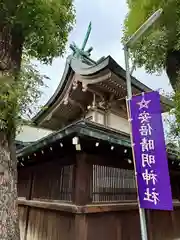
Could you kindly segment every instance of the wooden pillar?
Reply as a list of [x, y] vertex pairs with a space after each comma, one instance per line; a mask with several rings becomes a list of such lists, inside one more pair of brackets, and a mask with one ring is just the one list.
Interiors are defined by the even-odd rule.
[[149, 210], [144, 211], [146, 212], [146, 223], [148, 235], [148, 240], [153, 240], [153, 231], [151, 219], [151, 211]]
[[80, 205], [85, 205], [92, 202], [92, 192], [91, 194], [92, 188], [92, 180], [93, 166], [91, 162], [89, 161], [88, 160], [88, 155], [85, 153], [77, 153], [76, 157], [75, 172], [75, 177], [74, 196], [74, 200], [75, 204]]
[[75, 240], [87, 240], [87, 219], [86, 214], [77, 214], [75, 217]]
[[[93, 166], [87, 153], [77, 153], [76, 157], [75, 172], [74, 194], [74, 201], [76, 205], [82, 206], [92, 202], [91, 195], [92, 197], [92, 182]], [[88, 228], [87, 218], [87, 214], [85, 213], [75, 214], [75, 240], [87, 240]]]
[[[27, 200], [31, 200], [32, 198], [32, 192], [34, 184], [34, 174], [35, 173], [31, 172], [29, 182], [29, 190], [27, 198]], [[25, 226], [24, 235], [24, 240], [28, 239], [27, 238], [28, 227], [29, 223], [29, 219], [30, 211], [31, 207], [29, 206], [27, 206], [26, 209], [27, 209], [26, 214]]]

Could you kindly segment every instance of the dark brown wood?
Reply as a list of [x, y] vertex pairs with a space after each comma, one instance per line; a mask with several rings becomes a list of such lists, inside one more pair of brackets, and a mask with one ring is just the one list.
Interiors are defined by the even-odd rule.
[[90, 159], [87, 154], [83, 153], [78, 153], [76, 157], [75, 174], [75, 190], [74, 188], [75, 193], [75, 195], [74, 193], [75, 198], [74, 200], [77, 205], [85, 205], [91, 202], [92, 201], [91, 197], [92, 185], [92, 178], [93, 168]]
[[126, 239], [131, 240], [139, 240], [141, 239], [140, 232], [140, 228], [139, 215], [138, 210], [130, 210], [132, 211], [127, 211], [122, 213], [121, 215], [122, 223], [121, 228], [122, 226], [122, 240]]
[[18, 210], [19, 214], [19, 226], [20, 230], [21, 240], [26, 240], [27, 231], [26, 230], [26, 226], [28, 225], [27, 218], [27, 208], [29, 207], [25, 206], [20, 206], [19, 204], [19, 212]]
[[22, 50], [23, 46], [24, 38], [22, 34], [22, 30], [20, 25], [15, 25], [13, 26], [9, 25], [5, 25], [1, 23], [0, 26], [0, 70], [5, 72], [7, 71], [13, 73], [19, 71], [20, 67], [21, 60], [22, 54]]
[[[117, 155], [115, 154], [113, 155], [113, 159], [112, 156], [103, 154], [102, 155], [88, 154], [91, 159], [91, 162], [95, 165], [106, 166], [115, 168], [126, 169], [133, 170], [134, 168], [133, 169], [133, 164], [129, 164], [128, 161], [124, 160], [124, 157], [122, 153], [122, 156], [120, 155], [115, 156]], [[123, 148], [122, 151], [124, 150]]]
[[78, 213], [75, 217], [75, 234], [74, 239], [77, 240], [87, 240], [87, 216], [84, 214], [80, 215]]
[[18, 205], [21, 206], [27, 206], [35, 208], [40, 208], [44, 209], [60, 211], [65, 212], [69, 212], [74, 213], [79, 212], [82, 210], [76, 206], [77, 205], [61, 203], [55, 202], [51, 201], [53, 202], [47, 201], [48, 202], [40, 201], [30, 200], [26, 200], [18, 199]]
[[164, 240], [175, 239], [173, 238], [174, 232], [173, 234], [172, 219], [171, 212], [165, 211], [150, 211], [150, 215], [152, 227], [153, 240]]
[[54, 200], [62, 200], [66, 202], [71, 202], [72, 198], [73, 178], [73, 165], [61, 165], [61, 162], [55, 161], [54, 163], [53, 161], [34, 167], [33, 169], [34, 177], [34, 181], [31, 199]]
[[[179, 89], [176, 87], [180, 87], [176, 85], [178, 85], [178, 74], [180, 67], [180, 51], [176, 50], [172, 49], [174, 50], [168, 50], [168, 52], [166, 54], [166, 64], [165, 62], [166, 68], [166, 72], [170, 81], [171, 85], [172, 86], [174, 90]], [[172, 28], [172, 32], [174, 30], [173, 26]]]
[[[118, 240], [129, 239], [127, 238], [117, 238], [122, 236], [122, 225], [121, 221], [122, 219], [120, 213], [119, 215], [116, 213], [112, 213], [108, 212], [110, 213], [100, 213], [96, 214], [88, 215], [88, 220], [87, 218], [88, 224], [88, 235], [87, 240], [101, 240], [99, 239], [106, 240]], [[118, 225], [121, 224], [120, 226]]]
[[175, 238], [176, 234], [178, 228], [176, 227], [178, 227], [177, 224], [175, 217], [175, 212], [172, 211], [171, 213], [172, 225], [173, 226], [172, 229], [172, 231]]
[[[70, 156], [63, 159], [52, 160], [45, 163], [42, 159], [41, 164], [25, 168], [19, 175], [19, 189], [20, 197], [18, 201], [20, 214], [20, 228], [22, 233], [21, 240], [47, 240], [52, 239], [59, 240], [140, 240], [140, 230], [138, 206], [137, 201], [133, 199], [131, 194], [135, 193], [133, 169], [132, 165], [116, 157], [112, 158], [84, 153], [77, 151], [75, 156]], [[147, 223], [149, 234], [149, 240], [161, 240], [180, 239], [180, 234], [179, 224], [180, 222], [180, 209], [179, 192], [180, 186], [178, 178], [178, 172], [170, 172], [172, 188], [174, 200], [174, 212], [147, 211]], [[33, 184], [29, 177], [33, 174], [35, 176]], [[68, 201], [73, 192], [72, 202]], [[91, 200], [96, 196], [96, 201]], [[27, 232], [25, 226], [27, 222]]]
[[[68, 239], [89, 240], [126, 240], [124, 239], [136, 240], [140, 240], [140, 233], [139, 216], [137, 207], [137, 203], [135, 204], [130, 203], [125, 205], [121, 204], [103, 204], [96, 205], [78, 206], [70, 204], [63, 204], [52, 202], [53, 203], [45, 202], [40, 202], [24, 200], [19, 200], [20, 216], [20, 228], [23, 236], [25, 236], [24, 231], [24, 224], [27, 208], [28, 205], [30, 208], [30, 214], [28, 222], [27, 240], [35, 239], [39, 240], [50, 239], [57, 240], [61, 239], [64, 240]], [[148, 230], [152, 231], [149, 240], [163, 240], [178, 239], [180, 236], [179, 222], [180, 216], [180, 206], [176, 206], [174, 212], [156, 211], [149, 211], [149, 218], [151, 226]], [[52, 236], [50, 230], [55, 222], [57, 221], [61, 224], [58, 229], [54, 228]], [[61, 237], [60, 235], [59, 228], [61, 229], [62, 233]], [[42, 230], [46, 225], [47, 229]], [[46, 237], [42, 231], [45, 231]], [[72, 239], [72, 231], [74, 235]], [[47, 217], [50, 225], [47, 222]], [[74, 230], [72, 229], [74, 224]], [[62, 227], [66, 228], [62, 230]], [[22, 237], [21, 240], [25, 240]], [[69, 211], [69, 215], [67, 215]], [[54, 236], [54, 238], [50, 237]]]
[[171, 239], [179, 239], [180, 237], [180, 231], [179, 224], [180, 220], [179, 222], [180, 216], [180, 208], [176, 208], [175, 211], [171, 212], [172, 221], [173, 225], [173, 238]]
[[18, 190], [18, 196], [26, 199], [30, 199], [31, 195], [30, 197], [30, 190], [32, 186], [31, 187], [32, 182], [31, 181], [32, 173], [31, 169], [22, 169], [18, 171], [18, 182], [17, 186]]
[[133, 201], [137, 199], [137, 193], [136, 184], [135, 180], [134, 171], [129, 169], [123, 169], [106, 166], [97, 165], [93, 164], [93, 193], [92, 191], [93, 202], [97, 203], [98, 202], [106, 202], [129, 201], [129, 200]]
[[26, 240], [74, 240], [75, 233], [74, 228], [74, 215], [62, 212], [58, 212], [50, 210], [43, 209], [31, 208], [30, 212], [28, 228]]
[[122, 221], [119, 215], [117, 214], [115, 215], [116, 221], [116, 235], [117, 233], [116, 238], [117, 240], [121, 240], [122, 238]]
[[[24, 237], [25, 235], [24, 240], [27, 240], [25, 238], [27, 235], [28, 226], [29, 220], [30, 208], [31, 207], [27, 206], [26, 218], [26, 222], [24, 235]], [[29, 183], [30, 187], [29, 185], [29, 193], [28, 200], [30, 200], [32, 195], [32, 190], [34, 179], [34, 177], [33, 173], [31, 173]]]
[[79, 207], [79, 211], [83, 212], [84, 213], [100, 213], [111, 212], [126, 211], [130, 211], [136, 209], [138, 209], [138, 205], [137, 202], [129, 202], [125, 203], [107, 204], [99, 204], [87, 205], [80, 208]]
[[148, 236], [148, 240], [153, 240], [153, 236], [152, 227], [151, 217], [150, 210], [145, 210], [146, 220], [147, 228]]

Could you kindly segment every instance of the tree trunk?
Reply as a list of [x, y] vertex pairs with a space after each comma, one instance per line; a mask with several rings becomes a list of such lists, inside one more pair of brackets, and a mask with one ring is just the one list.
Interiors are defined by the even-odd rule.
[[[19, 224], [18, 219], [17, 193], [17, 168], [16, 153], [15, 153], [13, 133], [11, 131], [11, 126], [8, 127], [8, 122], [6, 118], [7, 128], [7, 132], [3, 131], [3, 129], [0, 129], [0, 240], [20, 240]], [[20, 68], [22, 53], [22, 48], [24, 40], [21, 30], [18, 26], [0, 26], [0, 70], [2, 78], [0, 76], [0, 85], [3, 77], [7, 72], [15, 80]], [[7, 134], [8, 131], [11, 134]]]
[[178, 87], [178, 85], [177, 87], [179, 81], [178, 77], [180, 76], [180, 51], [170, 51], [167, 53], [166, 64], [166, 72], [170, 81], [171, 85], [175, 91]]
[[0, 25], [0, 71], [2, 71], [14, 74], [14, 73], [19, 71], [20, 69], [21, 60], [22, 54], [22, 49], [24, 41], [24, 38], [22, 34], [21, 27], [17, 25], [13, 26], [9, 25]]
[[17, 164], [14, 146], [13, 145], [12, 137], [8, 138], [6, 134], [5, 133], [1, 131], [0, 134], [0, 239], [3, 240], [19, 240], [20, 238], [19, 226], [18, 217], [17, 194]]

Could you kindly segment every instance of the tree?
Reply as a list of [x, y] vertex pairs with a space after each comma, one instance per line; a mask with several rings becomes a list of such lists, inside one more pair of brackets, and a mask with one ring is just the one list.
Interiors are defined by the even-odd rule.
[[0, 82], [1, 95], [0, 96], [0, 193], [1, 191], [0, 200], [0, 239], [4, 240], [5, 239], [19, 239], [18, 214], [17, 203], [16, 205], [17, 197], [17, 189], [16, 185], [17, 181], [17, 165], [16, 154], [14, 145], [14, 141], [15, 133], [24, 121], [23, 122], [22, 116], [31, 114], [32, 105], [36, 103], [39, 99], [41, 95], [41, 90], [40, 92], [39, 87], [44, 85], [44, 80], [45, 76], [39, 74], [35, 67], [30, 62], [27, 58], [23, 60], [23, 64], [20, 72], [17, 79], [13, 83]]
[[160, 72], [165, 69], [170, 80], [172, 87], [176, 89], [180, 68], [180, 10], [179, 12], [180, 4], [180, 0], [173, 0], [169, 1], [159, 0], [127, 0], [129, 11], [125, 21], [124, 38], [127, 39], [130, 35], [134, 33], [146, 19], [158, 9], [161, 8], [163, 9], [163, 13], [159, 20], [152, 26], [148, 33], [143, 36], [131, 49], [132, 57], [133, 61], [140, 67], [144, 66], [147, 72], [151, 73], [156, 72]]
[[[174, 108], [170, 111], [171, 121], [169, 123], [169, 129], [170, 127], [169, 135], [171, 136], [169, 136], [172, 141], [180, 143], [180, 95], [179, 84], [179, 82], [177, 86], [178, 90], [173, 94], [172, 99], [174, 103]], [[180, 153], [180, 148], [179, 151]]]
[[19, 69], [21, 61], [22, 52], [23, 46], [26, 50], [27, 54], [38, 59], [46, 63], [50, 63], [54, 57], [61, 56], [64, 52], [67, 39], [69, 33], [72, 28], [72, 26], [74, 19], [74, 11], [72, 3], [72, 0], [8, 0], [1, 0], [0, 3], [0, 62], [0, 68], [2, 71], [6, 70]]
[[146, 34], [145, 34], [131, 47], [130, 52], [132, 59], [134, 63], [137, 67], [145, 67], [145, 70], [149, 73], [154, 73], [156, 72], [161, 73], [165, 69], [168, 76], [171, 84], [175, 92], [172, 98], [174, 102], [174, 108], [172, 112], [175, 116], [175, 121], [170, 125], [171, 133], [176, 139], [180, 137], [180, 80], [180, 26], [180, 0], [135, 0], [127, 0], [129, 11], [125, 20], [124, 27], [124, 34], [123, 41], [126, 41], [147, 19], [149, 17], [158, 9], [161, 8], [163, 9], [163, 13], [158, 21], [150, 28]]
[[37, 88], [42, 82], [43, 77], [31, 65], [26, 59], [21, 69], [22, 55], [24, 50], [27, 56], [38, 59], [44, 63], [51, 63], [53, 58], [59, 56], [63, 56], [68, 35], [72, 28], [74, 21], [74, 10], [72, 0], [0, 0], [0, 92], [0, 181], [0, 240], [19, 240], [19, 233], [17, 211], [17, 191], [16, 186], [17, 164], [15, 154], [14, 140], [17, 123], [19, 123], [21, 114], [27, 111], [29, 104], [37, 100], [40, 93]]

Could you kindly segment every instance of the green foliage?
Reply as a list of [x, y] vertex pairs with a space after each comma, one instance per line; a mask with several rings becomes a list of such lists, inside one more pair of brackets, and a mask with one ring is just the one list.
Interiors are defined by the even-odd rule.
[[[153, 13], [160, 8], [163, 8], [163, 13], [156, 23], [138, 40], [130, 50], [131, 56], [133, 61], [138, 68], [143, 66], [148, 73], [152, 73], [157, 72], [159, 73], [167, 67], [167, 54], [168, 54], [174, 51], [180, 51], [180, 0], [127, 0], [129, 11], [125, 20], [124, 27], [124, 33], [123, 42], [127, 40]], [[180, 89], [178, 85], [172, 98], [175, 107], [172, 111], [173, 116], [175, 116], [174, 121], [170, 123], [171, 138], [180, 139]], [[178, 76], [175, 82], [179, 81]], [[171, 84], [174, 82], [170, 79]], [[171, 66], [172, 67], [174, 63], [172, 63]], [[177, 71], [173, 69], [172, 71]]]
[[[4, 78], [0, 77], [0, 129], [5, 129], [10, 132], [15, 129], [20, 123], [23, 115], [31, 115], [32, 106], [39, 98], [41, 94], [39, 87], [43, 85], [44, 76], [41, 76], [35, 67], [30, 62], [29, 58], [35, 58], [45, 63], [51, 63], [53, 58], [59, 56], [63, 55], [69, 32], [71, 31], [74, 22], [75, 14], [73, 6], [73, 0], [0, 0], [0, 32], [4, 34], [4, 28], [9, 32], [9, 43], [12, 37], [16, 40], [16, 36], [22, 36], [21, 41], [25, 53], [25, 57], [22, 61], [21, 71], [17, 75], [13, 81], [9, 82], [9, 79], [12, 77], [10, 71], [2, 74], [9, 75]], [[1, 54], [9, 50], [4, 48], [0, 50]]]
[[179, 90], [177, 91], [176, 91], [173, 97], [173, 99], [175, 107], [172, 111], [172, 113], [175, 117], [175, 121], [171, 122], [170, 125], [170, 130], [171, 136], [172, 136], [176, 139], [180, 140], [180, 90]]
[[41, 95], [40, 87], [44, 86], [44, 79], [48, 77], [40, 74], [36, 68], [30, 61], [27, 57], [23, 57], [22, 65], [21, 70], [18, 77], [14, 81], [10, 82], [0, 82], [0, 87], [1, 91], [0, 98], [0, 128], [10, 133], [15, 131], [20, 125], [24, 123], [23, 116], [30, 117], [32, 113], [32, 109], [37, 103]]
[[17, 34], [21, 33], [24, 39], [24, 47], [29, 56], [34, 57], [41, 61], [45, 63], [50, 63], [54, 57], [61, 56], [64, 52], [69, 32], [71, 31], [74, 20], [74, 16], [73, 0], [7, 0], [0, 0], [0, 26], [6, 25], [10, 25]]
[[180, 90], [177, 90], [176, 92], [172, 94], [171, 98], [174, 103], [174, 107], [169, 113], [166, 123], [168, 127], [167, 136], [166, 142], [167, 140], [167, 147], [169, 151], [169, 152], [173, 153], [174, 152], [177, 158], [180, 160]]
[[154, 24], [148, 32], [135, 45], [131, 50], [132, 58], [139, 67], [144, 66], [147, 72], [153, 73], [154, 72], [159, 72], [163, 70], [165, 66], [166, 58], [167, 51], [180, 50], [180, 0], [127, 0], [129, 11], [127, 16], [125, 20], [124, 36], [123, 41], [127, 40], [129, 36], [131, 36], [154, 12], [160, 8], [163, 8], [163, 13], [159, 20]]

